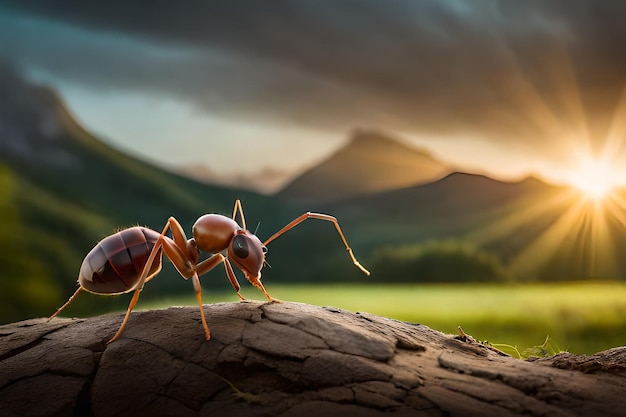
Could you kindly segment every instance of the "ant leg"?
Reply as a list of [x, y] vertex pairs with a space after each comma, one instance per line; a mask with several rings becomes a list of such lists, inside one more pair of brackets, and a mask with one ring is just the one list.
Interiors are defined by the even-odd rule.
[[220, 262], [224, 262], [225, 267], [227, 275], [231, 283], [237, 294], [242, 301], [246, 299], [239, 293], [240, 287], [237, 280], [231, 265], [227, 258], [225, 258], [222, 254], [218, 253], [205, 260], [199, 263], [196, 267], [198, 275], [202, 275], [217, 266]]
[[199, 276], [205, 274], [211, 270], [221, 262], [226, 259], [222, 254], [217, 253], [204, 260], [196, 265], [196, 271]]
[[139, 297], [141, 291], [140, 289], [136, 289], [132, 299], [130, 303], [125, 316], [118, 330], [114, 336], [106, 343], [109, 344], [117, 340], [121, 335], [128, 321], [130, 314], [132, 310], [136, 304]]
[[[200, 283], [198, 274], [207, 272], [217, 264], [221, 260], [217, 258], [213, 261], [214, 265], [204, 261], [196, 266], [194, 263], [197, 258], [197, 253], [191, 253], [187, 245], [187, 240], [183, 229], [179, 222], [173, 217], [170, 217], [162, 235], [159, 240], [166, 256], [173, 264], [182, 277], [186, 279], [191, 276], [194, 289], [199, 306], [202, 325], [204, 330], [206, 339], [210, 341], [210, 331], [204, 314]], [[173, 241], [164, 235], [168, 225], [172, 233]], [[193, 257], [194, 261], [189, 259]]]
[[298, 217], [278, 231], [263, 243], [265, 247], [272, 241], [304, 221], [312, 218], [332, 222], [340, 236], [353, 263], [356, 266], [369, 277], [370, 272], [360, 264], [354, 255], [352, 250], [349, 246], [336, 218], [332, 216], [324, 214], [307, 212]]
[[193, 254], [187, 245], [187, 239], [184, 230], [180, 224], [173, 216], [168, 219], [168, 224], [172, 233], [173, 241], [169, 240], [164, 236], [162, 236], [164, 251], [168, 259], [170, 259], [180, 274], [186, 279], [191, 277], [194, 289], [199, 306], [202, 325], [205, 333], [206, 340], [210, 340], [210, 331], [205, 316], [203, 306], [201, 290], [201, 285], [199, 279], [199, 274], [207, 272], [219, 262], [219, 257], [213, 266], [204, 261], [200, 264], [194, 265], [197, 260], [198, 255], [196, 250]]
[[206, 340], [210, 340], [210, 332], [208, 326], [206, 322], [203, 306], [201, 291], [201, 287], [199, 279], [197, 273], [194, 273], [192, 279], [194, 289], [199, 306], [200, 310], [200, 314], [203, 328], [205, 333]]
[[234, 206], [232, 219], [236, 221], [236, 216], [238, 211], [239, 212], [241, 219], [241, 226], [243, 230], [247, 230], [246, 228], [246, 224], [244, 215], [241, 203], [239, 199], [237, 199]]
[[56, 312], [47, 319], [47, 322], [51, 321], [54, 317], [55, 317], [70, 304], [79, 293], [82, 289], [82, 287], [79, 287], [73, 295], [68, 299], [66, 303], [61, 306]]
[[232, 266], [228, 260], [229, 259], [224, 259], [224, 264], [226, 271], [228, 277], [233, 287], [241, 301], [245, 301], [245, 299], [240, 293], [240, 286], [237, 279], [233, 269]]
[[168, 225], [172, 233], [172, 237], [176, 245], [183, 253], [187, 254], [187, 238], [183, 228], [175, 217], [169, 217], [167, 226]]
[[249, 282], [254, 286], [261, 290], [270, 302], [279, 303], [281, 303], [281, 301], [270, 296], [259, 279], [251, 280], [249, 278]]
[[196, 272], [195, 266], [188, 256], [186, 249], [182, 249], [174, 242], [165, 235], [162, 240], [162, 245], [165, 256], [171, 261], [181, 276], [185, 279], [192, 277]]
[[201, 294], [201, 286], [199, 281], [197, 269], [183, 253], [176, 244], [168, 240], [164, 240], [164, 251], [168, 259], [170, 259], [182, 277], [186, 279], [191, 277], [194, 289], [199, 306], [202, 325], [205, 333], [206, 340], [210, 340], [210, 332], [205, 317]]

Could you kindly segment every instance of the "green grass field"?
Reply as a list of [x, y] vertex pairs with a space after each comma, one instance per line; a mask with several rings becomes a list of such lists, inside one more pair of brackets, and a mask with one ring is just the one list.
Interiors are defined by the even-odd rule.
[[[515, 350], [502, 345], [515, 346], [520, 353], [529, 348], [542, 344], [548, 336], [547, 353], [562, 351], [591, 354], [608, 348], [626, 344], [626, 284], [616, 283], [585, 283], [518, 285], [468, 284], [432, 285], [385, 285], [364, 283], [357, 285], [274, 285], [266, 283], [267, 290], [274, 298], [323, 306], [333, 306], [356, 312], [366, 312], [405, 321], [423, 324], [446, 333], [458, 333], [457, 326], [461, 326], [466, 333], [481, 341], [487, 341], [508, 353], [516, 354]], [[191, 293], [189, 297], [164, 300], [139, 302], [138, 309], [159, 308], [174, 305], [195, 305], [195, 298]], [[233, 291], [219, 292], [204, 290], [204, 303], [238, 300]], [[244, 283], [242, 293], [246, 298], [264, 300], [262, 293]]]

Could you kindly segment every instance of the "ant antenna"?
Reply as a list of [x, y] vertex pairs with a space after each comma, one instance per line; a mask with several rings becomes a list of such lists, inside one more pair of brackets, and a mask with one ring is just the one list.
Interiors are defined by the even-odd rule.
[[259, 228], [261, 222], [259, 221], [257, 224], [257, 225], [253, 233], [254, 234], [256, 235]]

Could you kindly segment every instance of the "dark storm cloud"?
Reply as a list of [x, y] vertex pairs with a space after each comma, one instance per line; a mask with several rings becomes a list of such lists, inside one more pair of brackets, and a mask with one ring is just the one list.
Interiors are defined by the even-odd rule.
[[[626, 3], [616, 1], [386, 1], [261, 1], [135, 2], [116, 0], [103, 2], [41, 1], [3, 1], [17, 11], [79, 28], [102, 49], [87, 60], [71, 48], [66, 50], [64, 59], [44, 59], [38, 64], [61, 75], [110, 88], [133, 88], [160, 91], [176, 95], [213, 112], [277, 119], [324, 128], [364, 123], [405, 129], [416, 133], [437, 134], [459, 133], [482, 138], [523, 140], [531, 144], [568, 129], [583, 128], [581, 108], [587, 116], [592, 134], [603, 136], [624, 85], [626, 70], [626, 25], [622, 24]], [[98, 44], [97, 37], [118, 35], [141, 42], [145, 47], [111, 40], [111, 44]], [[63, 45], [57, 45], [57, 54], [64, 56]]]

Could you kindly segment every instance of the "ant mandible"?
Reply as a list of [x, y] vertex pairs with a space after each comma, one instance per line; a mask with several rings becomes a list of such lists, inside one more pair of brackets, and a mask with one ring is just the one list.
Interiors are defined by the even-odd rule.
[[[266, 245], [307, 219], [317, 219], [332, 222], [340, 236], [353, 263], [369, 277], [370, 272], [359, 263], [350, 248], [336, 218], [326, 214], [307, 212], [293, 220], [262, 243], [255, 234], [247, 230], [241, 202], [236, 199], [232, 218], [217, 214], [206, 214], [197, 219], [192, 229], [193, 237], [188, 240], [181, 225], [174, 217], [170, 217], [161, 233], [148, 228], [137, 226], [122, 230], [103, 239], [87, 254], [81, 266], [78, 279], [79, 288], [48, 320], [53, 319], [72, 302], [82, 290], [103, 295], [115, 295], [135, 291], [119, 329], [107, 343], [111, 343], [120, 337], [135, 306], [145, 283], [155, 277], [161, 270], [163, 253], [171, 261], [184, 280], [191, 278], [200, 310], [200, 315], [206, 339], [210, 340], [210, 332], [204, 315], [199, 276], [209, 271], [223, 261], [230, 282], [241, 300], [246, 300], [240, 293], [240, 287], [230, 262], [242, 271], [249, 282], [263, 292], [270, 302], [278, 301], [269, 295], [261, 282], [261, 270], [265, 263]], [[199, 262], [199, 251], [213, 255]], [[241, 220], [241, 227], [235, 220], [238, 212]], [[165, 234], [171, 230], [172, 239]]]

